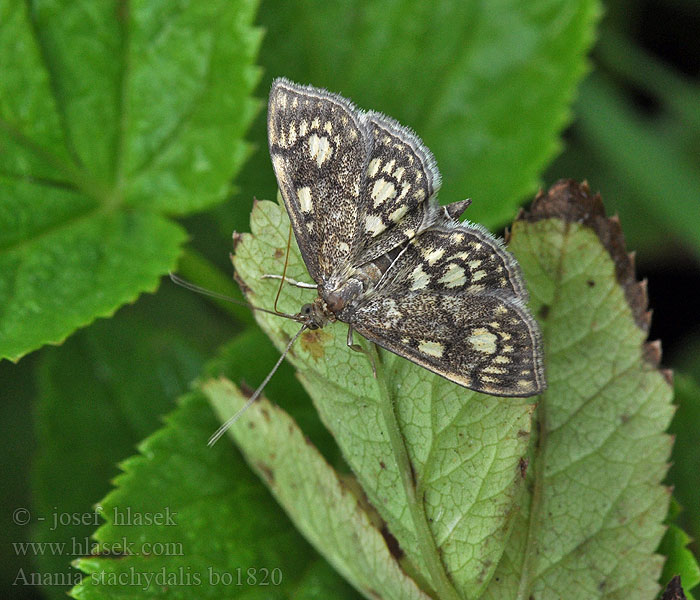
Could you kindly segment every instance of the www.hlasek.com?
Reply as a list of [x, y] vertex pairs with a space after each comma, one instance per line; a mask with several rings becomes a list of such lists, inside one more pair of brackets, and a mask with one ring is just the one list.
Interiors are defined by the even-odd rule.
[[98, 586], [121, 587], [138, 587], [144, 591], [160, 587], [191, 587], [204, 585], [237, 587], [270, 586], [280, 586], [283, 578], [281, 569], [277, 568], [272, 569], [251, 567], [247, 568], [236, 568], [230, 571], [216, 569], [210, 566], [203, 572], [195, 571], [190, 567], [179, 567], [173, 570], [162, 567], [158, 570], [149, 572], [130, 567], [126, 571], [116, 572], [99, 571], [85, 576], [77, 572], [65, 573], [43, 573], [35, 572], [27, 573], [21, 568], [12, 585], [47, 586], [76, 585], [88, 579], [91, 585]]

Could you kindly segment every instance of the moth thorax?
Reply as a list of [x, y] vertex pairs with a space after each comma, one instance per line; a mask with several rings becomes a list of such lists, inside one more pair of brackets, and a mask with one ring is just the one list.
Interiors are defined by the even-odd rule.
[[364, 284], [357, 278], [353, 277], [343, 282], [340, 286], [330, 290], [322, 290], [321, 294], [323, 299], [332, 313], [339, 313], [353, 300], [364, 292]]

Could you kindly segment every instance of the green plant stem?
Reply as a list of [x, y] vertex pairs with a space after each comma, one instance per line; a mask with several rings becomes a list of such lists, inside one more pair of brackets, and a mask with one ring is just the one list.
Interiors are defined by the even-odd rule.
[[460, 597], [449, 578], [444, 567], [424, 510], [424, 500], [418, 492], [419, 486], [414, 480], [413, 471], [396, 412], [396, 406], [389, 392], [382, 361], [375, 344], [370, 343], [369, 355], [374, 364], [379, 391], [382, 415], [388, 434], [389, 442], [401, 476], [404, 489], [407, 497], [409, 510], [417, 538], [419, 551], [427, 568], [437, 595], [442, 600], [459, 600]]
[[[223, 275], [220, 270], [199, 253], [191, 249], [187, 249], [181, 256], [178, 265], [178, 271], [181, 276], [202, 287], [223, 294], [228, 295], [239, 302], [248, 303], [238, 287], [234, 283], [231, 277]], [[241, 323], [247, 326], [254, 325], [254, 320], [251, 309], [246, 306], [236, 304], [217, 299], [211, 298], [214, 303]]]

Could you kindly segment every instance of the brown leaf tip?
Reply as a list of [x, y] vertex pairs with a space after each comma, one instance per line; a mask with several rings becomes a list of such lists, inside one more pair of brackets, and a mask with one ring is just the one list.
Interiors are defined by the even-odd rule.
[[649, 331], [651, 315], [648, 309], [648, 299], [645, 281], [637, 281], [635, 275], [634, 255], [627, 252], [624, 237], [618, 216], [607, 217], [601, 196], [591, 192], [587, 182], [579, 183], [570, 179], [562, 179], [553, 184], [549, 190], [538, 193], [529, 211], [522, 212], [517, 218], [532, 223], [543, 219], [558, 218], [567, 223], [577, 223], [593, 229], [614, 262], [617, 281], [622, 287], [636, 323], [645, 332]]
[[681, 583], [681, 579], [679, 575], [675, 575], [670, 581], [666, 587], [661, 597], [661, 600], [687, 600], [685, 595]]

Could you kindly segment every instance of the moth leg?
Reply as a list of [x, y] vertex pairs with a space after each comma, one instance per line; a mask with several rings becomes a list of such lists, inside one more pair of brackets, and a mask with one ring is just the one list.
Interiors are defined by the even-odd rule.
[[372, 368], [373, 374], [376, 379], [376, 375], [377, 376], [375, 363], [373, 358], [371, 354], [361, 346], [353, 343], [353, 328], [349, 324], [348, 329], [347, 346], [351, 349], [357, 352], [363, 353], [368, 359]]
[[297, 281], [289, 277], [284, 277], [284, 278], [280, 275], [268, 274], [263, 274], [262, 277], [264, 279], [276, 279], [280, 280], [284, 279], [284, 281], [289, 284], [299, 288], [308, 289], [316, 289], [318, 288], [317, 284], [311, 284]]

